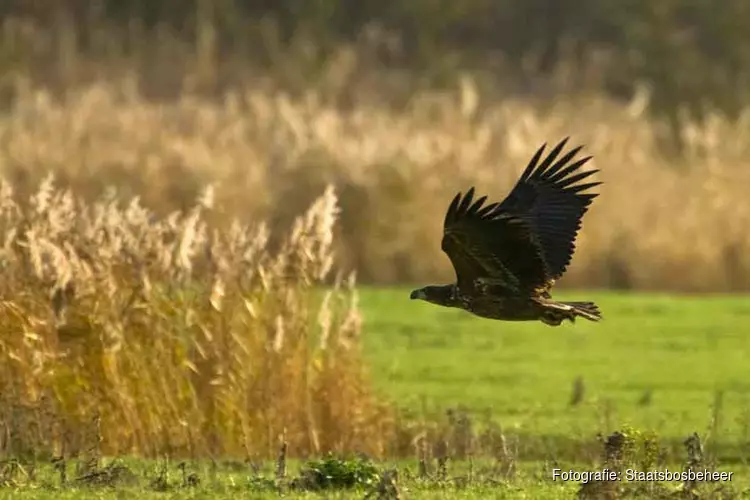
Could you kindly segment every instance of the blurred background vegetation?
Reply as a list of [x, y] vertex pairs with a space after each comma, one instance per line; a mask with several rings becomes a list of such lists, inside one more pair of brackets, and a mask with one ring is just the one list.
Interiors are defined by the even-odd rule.
[[217, 196], [229, 213], [249, 220], [268, 219], [274, 227], [287, 225], [331, 182], [339, 189], [343, 209], [340, 254], [345, 267], [357, 269], [361, 282], [383, 283], [451, 279], [451, 270], [439, 249], [439, 217], [454, 192], [478, 181], [494, 196], [501, 196], [539, 144], [570, 135], [594, 154], [606, 187], [585, 225], [578, 256], [562, 286], [700, 290], [740, 290], [750, 286], [748, 227], [750, 212], [743, 190], [750, 150], [750, 4], [742, 0], [531, 0], [401, 1], [345, 0], [64, 0], [56, 2], [17, 0], [0, 4], [0, 104], [5, 110], [2, 170], [19, 189], [28, 191], [51, 170], [62, 184], [93, 195], [112, 183], [127, 195], [137, 195], [158, 211], [189, 207], [207, 182], [217, 183]]
[[[470, 69], [482, 73], [493, 86], [501, 85], [503, 90], [526, 94], [603, 90], [615, 97], [629, 99], [639, 85], [647, 85], [653, 95], [652, 110], [673, 115], [683, 105], [695, 113], [717, 108], [733, 117], [750, 96], [750, 5], [742, 0], [665, 0], [657, 2], [646, 0], [467, 0], [459, 3], [446, 0], [272, 0], [64, 0], [50, 4], [36, 0], [8, 0], [0, 8], [6, 24], [21, 20], [54, 34], [64, 30], [66, 39], [33, 47], [4, 42], [6, 64], [24, 64], [30, 55], [43, 58], [74, 46], [89, 55], [111, 57], [115, 51], [123, 56], [142, 44], [151, 44], [167, 36], [212, 54], [220, 60], [237, 57], [261, 64], [302, 41], [315, 43], [307, 48], [311, 62], [322, 63], [344, 43], [369, 42], [375, 57], [392, 69], [400, 67], [420, 70], [423, 80], [436, 85], [452, 81], [457, 70]], [[554, 78], [562, 71], [569, 78]]]

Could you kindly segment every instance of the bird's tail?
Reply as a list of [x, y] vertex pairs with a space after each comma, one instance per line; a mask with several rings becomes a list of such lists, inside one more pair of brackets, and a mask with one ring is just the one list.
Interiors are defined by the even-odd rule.
[[590, 321], [598, 321], [602, 319], [601, 313], [597, 305], [592, 302], [554, 302], [550, 301], [545, 304], [546, 311], [540, 319], [545, 323], [553, 326], [557, 326], [561, 324], [564, 319], [574, 323], [576, 317], [582, 317]]

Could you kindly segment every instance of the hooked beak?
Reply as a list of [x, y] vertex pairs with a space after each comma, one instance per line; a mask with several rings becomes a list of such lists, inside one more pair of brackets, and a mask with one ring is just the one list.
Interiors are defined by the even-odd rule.
[[410, 295], [410, 299], [415, 300], [413, 299], [418, 299], [425, 300], [426, 296], [425, 292], [421, 289], [417, 289], [417, 290], [412, 291]]

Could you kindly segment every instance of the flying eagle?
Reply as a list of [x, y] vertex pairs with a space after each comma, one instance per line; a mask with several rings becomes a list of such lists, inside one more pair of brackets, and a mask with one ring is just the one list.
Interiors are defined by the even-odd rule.
[[598, 193], [581, 193], [602, 183], [599, 182], [579, 183], [599, 170], [579, 170], [592, 156], [573, 160], [582, 147], [581, 145], [560, 156], [569, 138], [565, 138], [542, 159], [546, 143], [538, 149], [509, 195], [501, 202], [484, 205], [487, 196], [474, 200], [474, 186], [464, 196], [459, 192], [452, 201], [445, 217], [441, 249], [449, 256], [458, 280], [454, 284], [426, 286], [411, 292], [411, 299], [420, 299], [442, 306], [459, 308], [484, 318], [515, 321], [539, 320], [551, 326], [559, 326], [564, 319], [574, 322], [577, 316], [595, 322], [601, 319], [601, 313], [594, 302], [559, 302], [552, 299], [550, 291], [556, 280], [562, 276], [570, 262], [575, 249], [575, 241], [583, 216]]

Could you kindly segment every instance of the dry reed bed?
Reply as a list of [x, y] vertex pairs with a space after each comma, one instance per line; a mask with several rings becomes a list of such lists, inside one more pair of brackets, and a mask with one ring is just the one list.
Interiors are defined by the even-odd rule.
[[330, 182], [338, 187], [343, 208], [340, 250], [344, 265], [357, 269], [361, 280], [383, 282], [451, 279], [450, 267], [439, 248], [441, 214], [454, 193], [476, 182], [495, 197], [503, 196], [537, 146], [570, 135], [574, 143], [585, 143], [603, 180], [602, 194], [587, 217], [575, 261], [564, 284], [575, 286], [615, 286], [658, 289], [699, 290], [735, 289], [750, 286], [749, 238], [750, 206], [744, 195], [750, 183], [750, 110], [734, 123], [714, 114], [702, 123], [684, 121], [681, 132], [688, 151], [680, 161], [663, 157], [658, 141], [663, 126], [646, 118], [643, 100], [637, 99], [625, 107], [595, 96], [574, 101], [559, 100], [542, 107], [520, 99], [485, 101], [467, 78], [455, 92], [416, 94], [405, 108], [395, 109], [359, 98], [349, 107], [336, 106], [312, 88], [305, 98], [293, 99], [281, 91], [248, 87], [225, 94], [222, 100], [207, 100], [187, 93], [172, 101], [150, 102], [140, 96], [134, 79], [71, 89], [61, 101], [42, 91], [20, 84], [12, 108], [0, 120], [0, 164], [4, 174], [22, 188], [52, 171], [65, 186], [72, 185], [89, 199], [110, 183], [162, 211], [187, 209], [206, 183], [216, 183], [216, 196], [226, 215], [237, 215], [245, 220], [267, 217], [273, 229], [284, 226]]
[[338, 207], [335, 191], [329, 187], [293, 225], [273, 251], [268, 248], [269, 231], [263, 223], [251, 226], [235, 221], [220, 226], [210, 222], [208, 215], [215, 210], [212, 190], [206, 190], [192, 209], [159, 217], [145, 209], [136, 198], [125, 204], [111, 193], [90, 204], [55, 186], [48, 177], [27, 200], [15, 195], [10, 183], [3, 183], [0, 192], [2, 275], [0, 282], [0, 422], [2, 429], [1, 452], [15, 457], [51, 453], [68, 457], [79, 453], [266, 456], [275, 455], [282, 437], [294, 455], [358, 449], [376, 455], [383, 455], [393, 421], [386, 407], [372, 397], [359, 357], [359, 320], [353, 278], [337, 279], [335, 288], [318, 289], [334, 269], [332, 246]]

